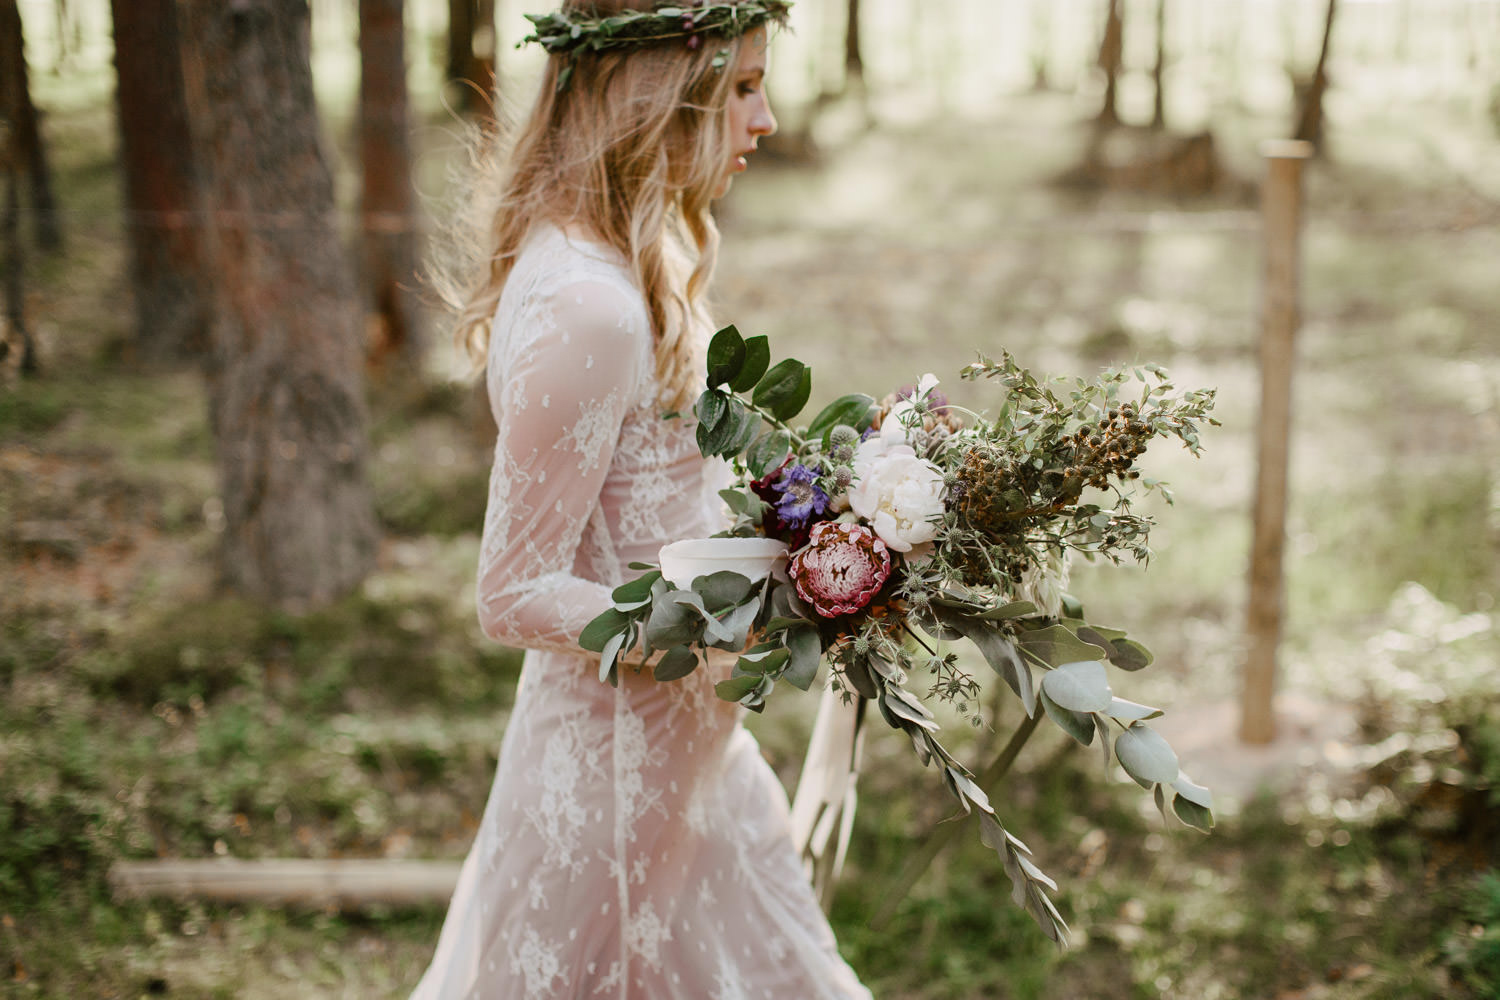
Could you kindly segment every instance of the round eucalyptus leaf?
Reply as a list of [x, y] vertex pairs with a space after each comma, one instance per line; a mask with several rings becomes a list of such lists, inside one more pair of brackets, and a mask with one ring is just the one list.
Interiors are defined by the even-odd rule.
[[1166, 740], [1149, 727], [1137, 723], [1118, 735], [1115, 744], [1115, 755], [1128, 774], [1139, 782], [1173, 783], [1180, 774], [1178, 758]]
[[1096, 660], [1082, 660], [1063, 664], [1048, 672], [1042, 678], [1042, 689], [1057, 705], [1073, 711], [1090, 713], [1107, 711], [1114, 699], [1103, 662]]

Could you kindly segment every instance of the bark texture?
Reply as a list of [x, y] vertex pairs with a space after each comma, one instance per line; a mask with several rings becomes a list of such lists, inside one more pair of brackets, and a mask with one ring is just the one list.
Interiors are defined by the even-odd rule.
[[309, 12], [305, 0], [192, 0], [184, 5], [189, 105], [206, 175], [208, 222], [203, 233], [215, 284], [209, 372], [211, 411], [225, 519], [220, 565], [226, 586], [271, 604], [296, 610], [328, 602], [358, 585], [373, 564], [377, 534], [364, 470], [367, 450], [357, 303], [347, 261], [335, 227], [333, 182], [323, 156], [309, 64]]
[[30, 199], [37, 247], [48, 253], [61, 251], [62, 233], [50, 170], [36, 109], [30, 96], [27, 64], [24, 55], [24, 30], [16, 0], [0, 0], [0, 74], [5, 77], [4, 89], [7, 93], [12, 147], [16, 157], [14, 168], [25, 174], [30, 183]]
[[[0, 73], [0, 252], [3, 256], [0, 272], [0, 295], [3, 299], [4, 312], [0, 327], [0, 360], [7, 359], [12, 348], [21, 351], [20, 368], [25, 373], [34, 373], [38, 367], [34, 345], [25, 322], [23, 277], [24, 269], [24, 249], [19, 228], [22, 157], [15, 122], [19, 97], [16, 91], [17, 77], [8, 67]], [[8, 15], [14, 11], [14, 3], [9, 3], [9, 11], [0, 12], [0, 54], [9, 53], [20, 47], [20, 20]]]
[[373, 320], [368, 351], [376, 367], [383, 367], [396, 355], [403, 363], [403, 370], [414, 370], [425, 346], [415, 280], [419, 252], [410, 161], [407, 87], [403, 31], [403, 0], [359, 0], [361, 74], [360, 103], [360, 137], [363, 174], [362, 205], [363, 272], [367, 308]]
[[112, 0], [118, 111], [130, 280], [136, 311], [136, 348], [141, 359], [157, 362], [200, 357], [207, 344], [208, 302], [198, 234], [200, 179], [195, 164], [184, 86], [175, 0]]
[[1096, 119], [1099, 125], [1114, 125], [1120, 122], [1117, 105], [1118, 77], [1123, 65], [1123, 12], [1120, 0], [1108, 0], [1105, 26], [1098, 57], [1098, 64], [1105, 76], [1105, 91], [1101, 109]]
[[1327, 67], [1332, 32], [1337, 11], [1337, 0], [1328, 0], [1319, 57], [1311, 80], [1302, 93], [1293, 134], [1295, 139], [1311, 143], [1316, 153], [1322, 154], [1324, 142], [1324, 127], [1323, 100], [1328, 86]]

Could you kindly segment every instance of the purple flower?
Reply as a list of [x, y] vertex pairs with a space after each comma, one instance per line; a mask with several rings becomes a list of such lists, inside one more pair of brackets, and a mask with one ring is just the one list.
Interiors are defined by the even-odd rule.
[[788, 467], [773, 488], [783, 495], [775, 504], [777, 515], [787, 527], [794, 528], [804, 527], [812, 517], [825, 513], [829, 505], [829, 497], [816, 485], [817, 473], [811, 468], [797, 464]]

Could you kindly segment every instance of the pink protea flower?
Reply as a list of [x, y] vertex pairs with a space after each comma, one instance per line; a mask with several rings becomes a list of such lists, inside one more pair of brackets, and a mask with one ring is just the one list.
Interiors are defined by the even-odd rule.
[[888, 548], [869, 528], [858, 524], [825, 521], [812, 526], [808, 544], [791, 561], [789, 569], [799, 595], [812, 605], [818, 615], [829, 618], [853, 613], [867, 606], [889, 577], [891, 570], [891, 557]]

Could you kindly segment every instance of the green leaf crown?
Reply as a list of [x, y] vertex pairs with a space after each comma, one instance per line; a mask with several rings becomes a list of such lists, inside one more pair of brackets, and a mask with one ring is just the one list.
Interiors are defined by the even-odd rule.
[[[650, 10], [628, 10], [603, 18], [581, 17], [563, 10], [543, 15], [525, 14], [534, 27], [534, 33], [526, 37], [521, 44], [537, 43], [550, 53], [600, 52], [612, 49], [680, 40], [696, 45], [692, 40], [704, 35], [727, 39], [739, 37], [768, 22], [785, 26], [792, 3], [788, 0], [737, 0], [737, 2], [705, 3], [663, 3]], [[715, 60], [715, 68], [722, 68], [723, 60]]]

